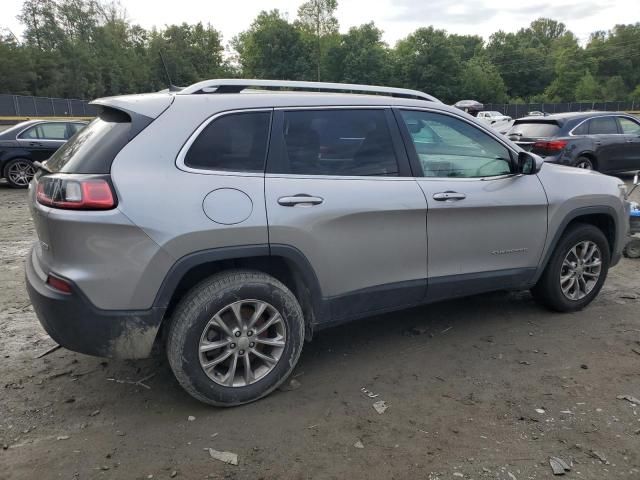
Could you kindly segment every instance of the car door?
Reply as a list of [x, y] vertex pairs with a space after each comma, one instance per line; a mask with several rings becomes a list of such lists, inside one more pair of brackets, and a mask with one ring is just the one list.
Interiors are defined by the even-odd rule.
[[428, 299], [435, 300], [499, 289], [526, 286], [533, 277], [540, 261], [547, 232], [547, 198], [537, 175], [514, 175], [515, 153], [493, 134], [453, 114], [424, 110], [401, 109], [396, 112], [413, 166], [422, 176], [417, 180], [425, 195], [428, 205], [426, 218], [428, 243]]
[[623, 136], [620, 133], [615, 116], [601, 116], [589, 119], [589, 135], [593, 142], [593, 149], [597, 159], [597, 169], [604, 172], [609, 171], [619, 171], [624, 169], [625, 143]]
[[621, 116], [617, 118], [622, 135], [624, 139], [623, 150], [624, 148], [623, 158], [622, 162], [625, 169], [632, 170], [640, 169], [640, 122], [629, 117], [623, 117]]
[[20, 146], [30, 151], [34, 161], [45, 161], [61, 146], [66, 142], [66, 123], [62, 122], [52, 122], [50, 123], [39, 123], [23, 131], [18, 135], [17, 140]]
[[411, 173], [406, 155], [390, 108], [324, 108], [279, 109], [275, 111], [265, 183], [265, 193], [269, 230], [269, 240], [272, 253], [284, 248], [294, 249], [306, 257], [317, 276], [325, 304], [329, 306], [333, 321], [422, 302], [426, 288], [426, 231], [425, 218], [426, 204], [423, 193]]

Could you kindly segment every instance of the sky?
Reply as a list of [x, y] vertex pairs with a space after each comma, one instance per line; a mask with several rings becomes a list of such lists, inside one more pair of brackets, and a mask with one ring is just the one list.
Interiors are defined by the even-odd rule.
[[[550, 17], [563, 22], [579, 39], [581, 43], [586, 43], [591, 32], [598, 30], [610, 30], [615, 24], [640, 22], [639, 0], [526, 0], [417, 0], [338, 0], [337, 16], [341, 31], [346, 32], [349, 27], [373, 21], [384, 31], [384, 39], [390, 46], [419, 27], [431, 25], [458, 34], [475, 34], [487, 39], [491, 33], [500, 29], [511, 33], [527, 26], [531, 21], [541, 16]], [[297, 8], [303, 0], [202, 0], [121, 0], [130, 20], [147, 28], [174, 23], [209, 23], [222, 32], [225, 44], [238, 33], [246, 29], [261, 10], [279, 9], [292, 20], [296, 17]], [[9, 28], [19, 37], [23, 29], [16, 17], [20, 11], [23, 0], [0, 0], [0, 28]]]

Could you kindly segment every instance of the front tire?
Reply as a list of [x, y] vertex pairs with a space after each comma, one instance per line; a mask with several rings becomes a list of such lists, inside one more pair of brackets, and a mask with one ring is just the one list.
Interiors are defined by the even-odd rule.
[[640, 258], [640, 239], [636, 238], [632, 238], [625, 247], [623, 252], [625, 257], [629, 258], [634, 259]]
[[195, 286], [178, 304], [172, 317], [167, 343], [167, 354], [170, 365], [180, 385], [193, 397], [205, 403], [216, 406], [233, 406], [251, 402], [266, 396], [284, 382], [297, 363], [303, 346], [304, 332], [303, 313], [294, 295], [284, 284], [264, 273], [251, 271], [230, 271], [215, 275]]
[[603, 232], [591, 224], [576, 224], [568, 229], [560, 239], [540, 279], [531, 291], [537, 301], [550, 309], [561, 312], [571, 312], [580, 310], [592, 302], [599, 292], [606, 278], [610, 262], [610, 255], [609, 244]]

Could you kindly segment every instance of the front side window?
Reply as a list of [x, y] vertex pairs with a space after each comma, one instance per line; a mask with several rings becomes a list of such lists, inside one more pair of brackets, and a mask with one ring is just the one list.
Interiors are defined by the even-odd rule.
[[359, 110], [337, 109], [333, 110], [286, 111], [284, 115], [283, 136], [288, 173], [309, 175], [354, 176], [398, 176], [398, 165], [385, 115], [384, 110], [367, 109]]
[[628, 118], [624, 117], [619, 117], [618, 120], [620, 124], [623, 133], [629, 135], [640, 135], [640, 124]]
[[589, 122], [589, 134], [594, 135], [611, 134], [615, 134], [619, 133], [616, 121], [614, 117], [598, 117], [592, 118]]
[[425, 177], [447, 177], [476, 178], [503, 175], [511, 173], [511, 156], [509, 150], [503, 145], [479, 129], [461, 120], [451, 116], [428, 112], [403, 110], [401, 115], [409, 132]]
[[270, 124], [271, 112], [245, 112], [225, 115], [214, 120], [204, 128], [189, 148], [184, 160], [186, 166], [199, 169], [251, 172], [263, 172], [264, 168]]

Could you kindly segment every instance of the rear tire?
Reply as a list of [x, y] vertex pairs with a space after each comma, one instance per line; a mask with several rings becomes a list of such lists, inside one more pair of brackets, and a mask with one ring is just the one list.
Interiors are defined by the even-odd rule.
[[589, 170], [597, 170], [596, 167], [595, 161], [585, 156], [581, 156], [576, 159], [576, 161], [573, 167]]
[[171, 367], [180, 385], [193, 397], [205, 403], [216, 406], [233, 406], [251, 402], [266, 396], [286, 380], [297, 363], [303, 346], [304, 332], [303, 313], [294, 295], [284, 284], [264, 273], [251, 271], [229, 271], [212, 276], [194, 287], [181, 299], [173, 314], [167, 340], [167, 356]]
[[7, 180], [8, 184], [13, 188], [27, 188], [36, 171], [36, 168], [30, 160], [22, 158], [16, 158], [7, 162], [4, 169], [3, 175]]
[[609, 243], [602, 231], [593, 225], [583, 224], [576, 224], [568, 229], [560, 239], [539, 281], [531, 290], [535, 299], [546, 307], [559, 312], [571, 312], [580, 310], [588, 305], [596, 297], [603, 285], [607, 275], [610, 262], [610, 256]]

